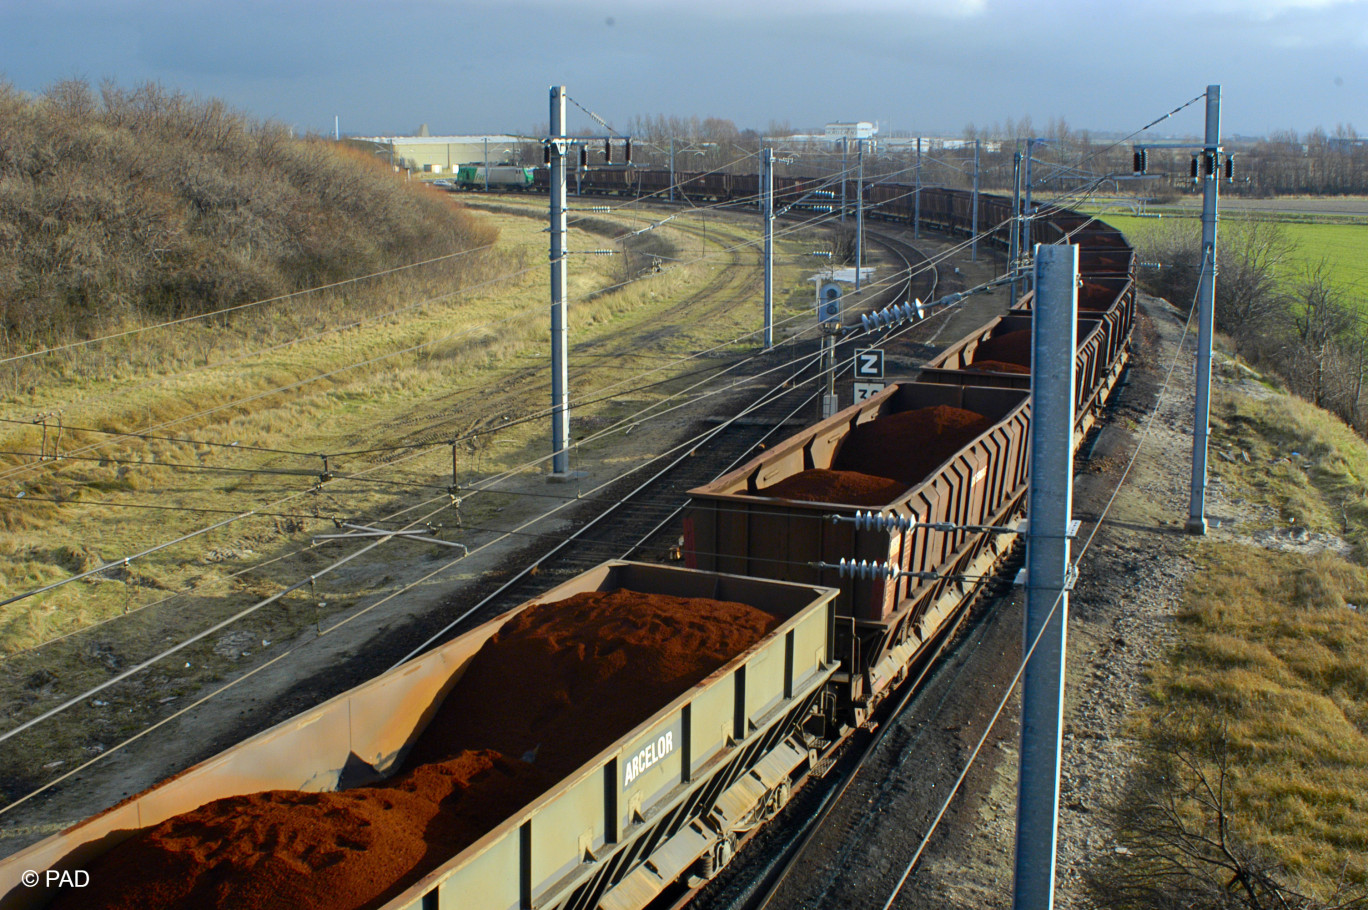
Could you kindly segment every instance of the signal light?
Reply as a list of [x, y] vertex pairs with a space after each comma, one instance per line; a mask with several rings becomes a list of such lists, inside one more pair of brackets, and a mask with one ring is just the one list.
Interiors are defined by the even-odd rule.
[[612, 163], [611, 147], [611, 141], [605, 137], [604, 144], [604, 157], [605, 163], [610, 164]]
[[631, 157], [632, 151], [631, 138], [624, 139], [624, 164], [631, 164]]

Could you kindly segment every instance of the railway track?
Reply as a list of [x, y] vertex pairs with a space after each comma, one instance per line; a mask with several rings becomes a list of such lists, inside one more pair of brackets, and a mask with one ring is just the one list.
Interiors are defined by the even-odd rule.
[[[570, 518], [574, 527], [558, 538], [531, 544], [512, 561], [523, 567], [485, 583], [460, 621], [427, 638], [420, 650], [435, 646], [607, 559], [632, 557], [666, 562], [673, 558], [678, 530], [672, 523], [682, 510], [689, 489], [705, 484], [748, 459], [762, 445], [786, 427], [806, 425], [818, 413], [820, 400], [816, 359], [819, 347], [815, 341], [778, 345], [770, 355], [757, 359], [748, 371], [758, 385], [745, 388], [729, 398], [723, 410], [735, 411], [733, 416], [699, 420], [695, 429], [700, 441], [599, 492]], [[869, 240], [883, 246], [901, 264], [893, 270], [900, 278], [877, 291], [859, 305], [862, 312], [917, 297], [928, 299], [936, 293], [940, 272], [923, 251], [892, 229], [868, 230]], [[837, 364], [847, 364], [862, 341], [857, 331], [837, 343]], [[766, 385], [758, 374], [770, 372], [783, 358], [804, 364], [800, 369], [775, 371], [779, 379]], [[933, 330], [915, 327], [907, 333], [911, 345], [922, 348], [923, 356], [935, 349], [915, 339], [930, 335]]]

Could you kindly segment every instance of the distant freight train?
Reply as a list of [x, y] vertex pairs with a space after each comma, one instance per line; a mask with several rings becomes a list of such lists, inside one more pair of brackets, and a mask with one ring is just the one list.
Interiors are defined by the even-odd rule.
[[487, 166], [481, 163], [458, 165], [454, 180], [455, 188], [467, 190], [483, 190], [487, 188], [494, 191], [525, 190], [532, 188], [534, 181], [534, 168], [506, 165]]
[[[685, 569], [611, 562], [563, 584], [535, 603], [582, 592], [638, 591], [646, 596], [708, 598], [770, 615], [765, 629], [684, 690], [645, 700], [645, 686], [619, 687], [580, 704], [571, 696], [555, 709], [538, 702], [547, 686], [528, 686], [518, 668], [503, 668], [507, 685], [470, 702], [487, 644], [532, 607], [521, 607], [0, 863], [0, 910], [80, 905], [81, 894], [61, 889], [63, 871], [102, 868], [117, 876], [119, 844], [145, 842], [185, 813], [260, 802], [314, 806], [331, 797], [354, 808], [333, 815], [364, 818], [376, 799], [406, 804], [435, 785], [404, 761], [428, 737], [454, 737], [472, 717], [487, 717], [491, 735], [523, 737], [480, 759], [507, 800], [492, 802], [468, 771], [426, 830], [465, 826], [462, 838], [412, 846], [423, 861], [390, 888], [356, 902], [367, 876], [339, 860], [353, 837], [339, 832], [319, 856], [257, 857], [249, 843], [204, 843], [194, 857], [239, 856], [238, 869], [186, 871], [218, 889], [183, 906], [212, 906], [241, 890], [280, 903], [276, 873], [298, 876], [298, 861], [321, 864], [307, 883], [325, 907], [379, 906], [386, 910], [457, 907], [467, 910], [638, 910], [712, 877], [746, 838], [779, 811], [791, 793], [930, 653], [1006, 553], [1026, 504], [1029, 348], [1030, 294], [1011, 313], [994, 319], [944, 350], [914, 381], [898, 384], [794, 435], [691, 495], [683, 524]], [[1119, 232], [1085, 215], [1061, 209], [1035, 220], [1035, 239], [1080, 246], [1077, 426], [1084, 431], [1115, 387], [1127, 359], [1135, 315], [1134, 254]], [[921, 188], [922, 223], [963, 234], [973, 220], [967, 191]], [[607, 170], [585, 172], [582, 191], [642, 195], [657, 191], [663, 172]], [[686, 192], [754, 200], [755, 176], [714, 174], [681, 180]], [[869, 188], [869, 215], [910, 221], [914, 188], [887, 184]], [[978, 216], [989, 243], [1006, 245], [1010, 200], [983, 195]], [[667, 655], [616, 648], [585, 666], [632, 660], [660, 668]], [[546, 658], [594, 652], [596, 626]], [[643, 702], [621, 728], [606, 719], [632, 697]], [[589, 746], [586, 754], [558, 752], [566, 738]], [[635, 616], [630, 609], [613, 618], [613, 628], [630, 628]], [[538, 726], [522, 731], [516, 718], [531, 711]], [[476, 728], [466, 750], [491, 740]], [[543, 724], [563, 734], [538, 739]], [[350, 867], [346, 889], [333, 884]], [[296, 825], [312, 831], [314, 815]]]

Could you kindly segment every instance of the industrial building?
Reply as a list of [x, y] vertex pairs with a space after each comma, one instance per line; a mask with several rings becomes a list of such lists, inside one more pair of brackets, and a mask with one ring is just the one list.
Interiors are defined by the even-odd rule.
[[524, 145], [531, 149], [531, 145], [519, 137], [506, 135], [439, 136], [352, 137], [348, 141], [371, 149], [377, 156], [386, 157], [398, 168], [420, 173], [454, 173], [461, 164], [476, 163], [507, 164], [523, 163]]

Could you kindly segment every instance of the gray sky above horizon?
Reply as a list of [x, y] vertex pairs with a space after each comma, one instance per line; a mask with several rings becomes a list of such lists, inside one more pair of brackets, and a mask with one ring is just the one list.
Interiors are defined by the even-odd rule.
[[[970, 122], [982, 128], [1029, 116], [1038, 128], [1061, 116], [1074, 129], [1128, 133], [1220, 82], [1224, 133], [1250, 135], [1351, 124], [1368, 135], [1368, 0], [1138, 0], [1110, 3], [1085, 0], [798, 0], [764, 5], [737, 0], [525, 0], [475, 4], [458, 0], [397, 0], [393, 2], [220, 0], [0, 0], [0, 78], [28, 92], [62, 79], [111, 80], [127, 88], [150, 80], [198, 96], [215, 96], [254, 116], [330, 134], [337, 114], [345, 134], [409, 133], [426, 122], [434, 133], [522, 132], [547, 123], [547, 86], [564, 83], [572, 97], [620, 127], [633, 115], [717, 116], [760, 131], [775, 122], [806, 129], [834, 120], [879, 120], [885, 129], [956, 135]], [[1164, 133], [1200, 134], [1202, 109], [1195, 105], [1156, 129]], [[571, 127], [591, 125], [586, 116], [573, 112]]]

